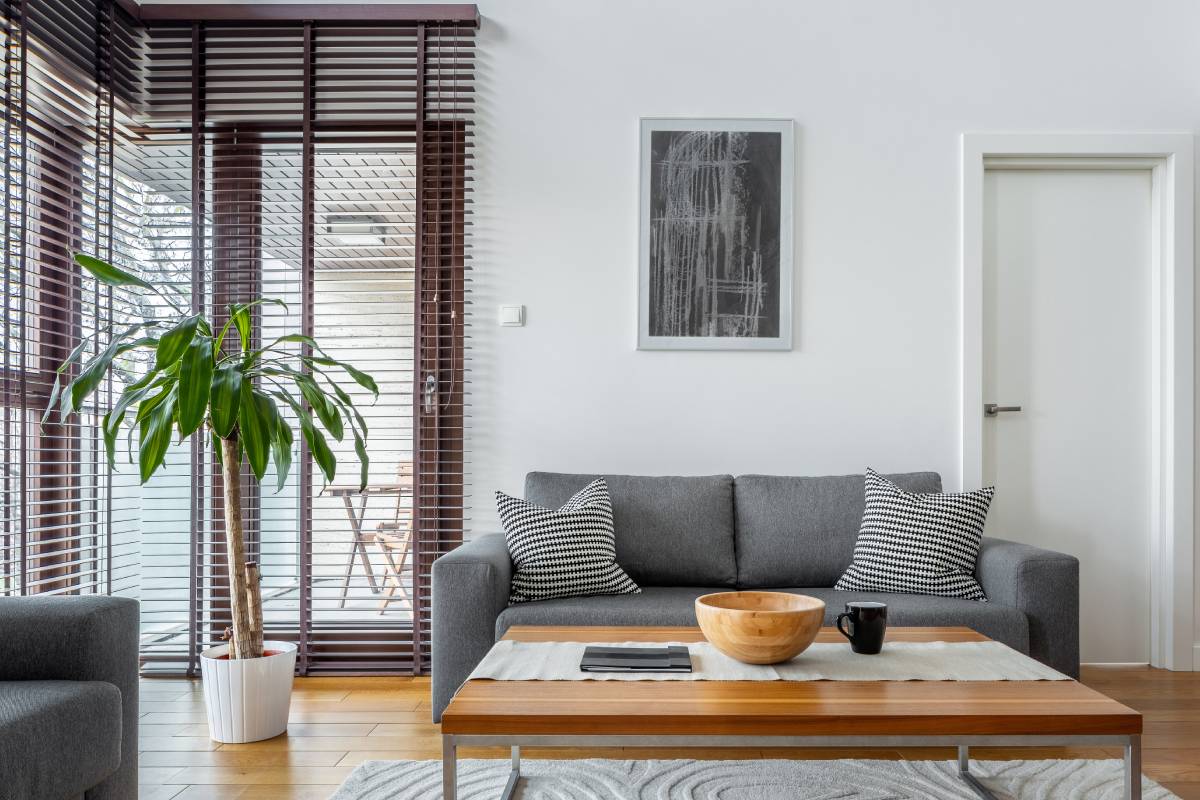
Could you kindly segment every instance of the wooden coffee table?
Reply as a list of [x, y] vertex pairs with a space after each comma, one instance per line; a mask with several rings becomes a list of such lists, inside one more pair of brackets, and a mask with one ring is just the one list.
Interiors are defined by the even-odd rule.
[[[456, 800], [457, 746], [511, 746], [512, 770], [501, 799], [510, 800], [520, 779], [520, 746], [602, 747], [606, 746], [693, 747], [957, 747], [960, 777], [982, 798], [995, 798], [969, 771], [969, 747], [1082, 746], [1124, 746], [1124, 798], [1141, 800], [1141, 714], [1075, 681], [879, 681], [731, 682], [699, 681], [508, 681], [472, 680], [464, 684], [445, 711], [442, 719], [444, 800]], [[688, 627], [512, 627], [503, 638], [521, 641], [643, 642], [704, 641], [700, 629]], [[889, 628], [888, 641], [988, 641], [985, 637], [967, 628]], [[845, 642], [833, 628], [820, 632], [817, 642]]]

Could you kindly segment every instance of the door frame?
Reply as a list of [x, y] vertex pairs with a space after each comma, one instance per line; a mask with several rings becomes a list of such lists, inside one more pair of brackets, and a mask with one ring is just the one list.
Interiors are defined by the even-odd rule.
[[964, 487], [978, 487], [982, 482], [984, 177], [986, 169], [1150, 169], [1152, 178], [1151, 241], [1152, 253], [1152, 420], [1150, 552], [1150, 654], [1152, 666], [1192, 671], [1200, 660], [1200, 646], [1195, 642], [1194, 523], [1194, 262], [1193, 137], [1191, 133], [966, 133], [961, 140], [962, 351], [961, 438], [961, 474]]

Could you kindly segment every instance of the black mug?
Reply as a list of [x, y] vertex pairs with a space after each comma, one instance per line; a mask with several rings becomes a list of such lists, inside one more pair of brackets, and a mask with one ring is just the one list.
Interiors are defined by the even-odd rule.
[[[887, 625], [887, 604], [875, 602], [861, 601], [847, 603], [845, 612], [838, 615], [836, 622], [837, 628], [850, 642], [853, 653], [872, 655], [881, 653]], [[843, 627], [843, 619], [847, 623], [849, 630]]]

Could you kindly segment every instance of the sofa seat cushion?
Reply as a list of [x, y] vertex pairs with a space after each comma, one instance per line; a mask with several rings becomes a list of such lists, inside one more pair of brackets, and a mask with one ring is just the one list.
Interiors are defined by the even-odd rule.
[[885, 603], [888, 607], [888, 627], [934, 627], [965, 626], [1028, 655], [1029, 649], [1029, 630], [1027, 616], [1017, 608], [991, 603], [981, 603], [973, 600], [923, 595], [860, 591], [843, 591], [830, 588], [789, 588], [784, 591], [810, 595], [826, 602], [825, 625], [833, 625], [837, 615], [843, 611], [845, 603], [853, 601], [872, 601]]
[[[525, 479], [525, 500], [549, 508], [558, 508], [596, 478], [604, 477], [608, 485], [613, 507], [617, 562], [638, 586], [735, 586], [737, 577], [734, 540], [733, 477], [728, 475], [689, 477], [654, 476], [586, 475], [542, 472], [531, 472]], [[840, 571], [828, 581], [831, 586]]]
[[[756, 475], [737, 476], [735, 485], [736, 541], [738, 587], [748, 589], [765, 589], [782, 586], [833, 586], [851, 562], [865, 507], [865, 475], [853, 475], [820, 477], [795, 477]], [[936, 472], [885, 475], [904, 491], [925, 493], [941, 491], [941, 478]]]
[[508, 607], [497, 618], [495, 631], [497, 640], [513, 625], [557, 626], [691, 626], [696, 624], [693, 601], [702, 594], [729, 590], [725, 588], [643, 586], [640, 594], [613, 595], [567, 598], [528, 602]]
[[4, 776], [0, 798], [63, 798], [79, 796], [117, 770], [121, 760], [122, 714], [121, 693], [114, 684], [98, 681], [6, 681], [0, 682], [0, 775]]
[[[660, 587], [648, 586], [639, 594], [557, 599], [524, 603], [508, 607], [497, 618], [495, 633], [497, 640], [513, 625], [559, 626], [695, 626], [694, 600], [700, 595], [727, 589], [720, 587]], [[965, 626], [1025, 653], [1029, 652], [1028, 622], [1024, 613], [1015, 608], [955, 598], [889, 593], [841, 591], [829, 588], [788, 588], [780, 590], [818, 597], [826, 603], [825, 625], [831, 626], [846, 602], [858, 600], [878, 601], [889, 605], [889, 626]]]

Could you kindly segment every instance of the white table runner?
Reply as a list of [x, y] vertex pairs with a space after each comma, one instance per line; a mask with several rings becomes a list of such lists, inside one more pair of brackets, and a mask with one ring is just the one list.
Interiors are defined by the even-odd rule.
[[1066, 680], [1070, 678], [999, 642], [887, 642], [882, 653], [874, 656], [855, 655], [846, 644], [816, 643], [788, 663], [766, 666], [744, 664], [721, 653], [708, 642], [670, 643], [623, 642], [589, 643], [606, 646], [662, 647], [667, 644], [686, 645], [692, 655], [692, 673], [590, 673], [578, 669], [587, 643], [565, 642], [523, 642], [504, 640], [496, 643], [472, 673], [470, 679], [557, 681], [603, 680], [634, 681], [800, 681], [823, 680], [852, 681], [999, 681]]

